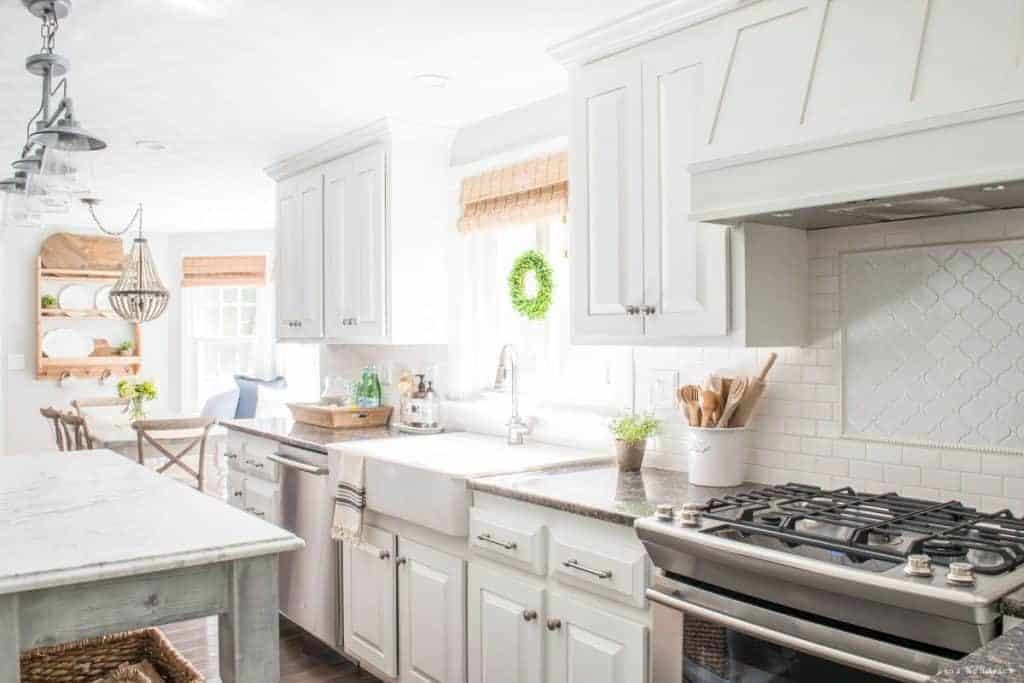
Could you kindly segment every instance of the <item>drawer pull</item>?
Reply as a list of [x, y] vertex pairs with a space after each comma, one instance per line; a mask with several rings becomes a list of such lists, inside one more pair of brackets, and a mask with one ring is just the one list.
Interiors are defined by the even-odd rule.
[[515, 550], [517, 547], [517, 543], [509, 541], [510, 542], [501, 541], [494, 538], [489, 534], [484, 533], [477, 536], [477, 539], [483, 542], [492, 544], [507, 550]]
[[244, 495], [244, 492], [242, 491], [235, 491], [231, 494], [235, 497], [240, 497]]
[[525, 622], [530, 622], [536, 620], [538, 615], [536, 611], [531, 609], [523, 609], [522, 616]]
[[546, 625], [547, 629], [552, 632], [561, 629], [562, 625], [562, 621], [556, 618], [552, 618], [547, 620]]
[[230, 452], [226, 452], [224, 455], [225, 458], [229, 460], [233, 460], [239, 458], [238, 454]]
[[598, 570], [587, 567], [581, 564], [576, 559], [571, 559], [563, 562], [563, 566], [567, 568], [594, 576], [600, 579], [610, 579], [613, 574], [611, 570]]

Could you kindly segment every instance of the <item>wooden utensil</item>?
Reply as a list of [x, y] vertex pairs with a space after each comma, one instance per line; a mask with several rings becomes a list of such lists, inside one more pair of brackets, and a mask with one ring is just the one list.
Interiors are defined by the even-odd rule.
[[777, 353], [771, 352], [757, 377], [750, 378], [744, 394], [731, 418], [729, 426], [736, 427], [746, 426], [751, 418], [765, 389], [767, 376], [777, 359]]
[[724, 428], [728, 426], [731, 418], [735, 412], [744, 395], [748, 385], [748, 379], [743, 377], [730, 380], [730, 389], [721, 412], [722, 413], [717, 424], [718, 428]]
[[713, 390], [705, 389], [701, 393], [701, 427], [712, 427], [716, 425], [720, 416], [721, 406], [721, 398], [719, 393]]
[[681, 386], [678, 390], [678, 397], [681, 404], [685, 406], [689, 425], [692, 426], [700, 426], [701, 422], [700, 406], [701, 394], [700, 388], [693, 384]]

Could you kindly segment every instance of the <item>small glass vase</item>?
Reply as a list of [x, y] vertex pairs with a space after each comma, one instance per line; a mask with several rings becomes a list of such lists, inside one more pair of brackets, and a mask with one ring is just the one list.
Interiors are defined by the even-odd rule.
[[141, 398], [134, 398], [130, 400], [128, 409], [129, 411], [129, 421], [132, 422], [139, 420], [145, 419], [146, 415], [146, 411], [145, 400]]

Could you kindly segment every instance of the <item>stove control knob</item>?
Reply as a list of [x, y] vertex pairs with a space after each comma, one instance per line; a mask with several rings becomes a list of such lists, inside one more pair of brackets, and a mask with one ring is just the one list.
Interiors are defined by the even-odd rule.
[[656, 508], [656, 518], [660, 521], [672, 521], [674, 518], [674, 509], [672, 505], [668, 504], [659, 504]]
[[975, 581], [974, 570], [972, 564], [965, 562], [953, 562], [949, 564], [947, 576], [947, 582], [952, 584], [963, 585], [972, 585]]
[[906, 564], [904, 568], [904, 572], [909, 575], [914, 576], [929, 577], [933, 575], [933, 571], [931, 561], [929, 556], [924, 554], [914, 554], [908, 556]]
[[683, 505], [679, 513], [679, 522], [680, 526], [689, 527], [697, 527], [700, 523], [700, 506], [693, 503], [688, 503]]

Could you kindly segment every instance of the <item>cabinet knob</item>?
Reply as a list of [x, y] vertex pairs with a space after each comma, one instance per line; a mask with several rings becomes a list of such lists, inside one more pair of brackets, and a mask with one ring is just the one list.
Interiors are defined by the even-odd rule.
[[655, 314], [656, 311], [656, 307], [652, 305], [648, 305], [643, 308], [643, 311], [644, 315], [651, 315]]
[[640, 310], [640, 306], [627, 305], [625, 308], [626, 314], [631, 316], [639, 314]]
[[231, 494], [235, 497], [239, 497], [243, 496], [243, 491], [235, 491]]
[[237, 453], [226, 452], [224, 456], [227, 459], [231, 460], [236, 459], [239, 457]]
[[396, 560], [396, 565], [399, 566], [406, 564], [407, 560], [408, 559], [402, 556], [399, 556]]
[[536, 620], [538, 615], [536, 611], [531, 609], [523, 609], [522, 616], [525, 622], [530, 622]]
[[385, 560], [389, 559], [391, 555], [389, 551], [385, 550], [380, 550], [378, 554], [380, 560]]
[[562, 625], [562, 621], [556, 618], [552, 618], [547, 620], [546, 625], [547, 629], [552, 632], [561, 629]]

